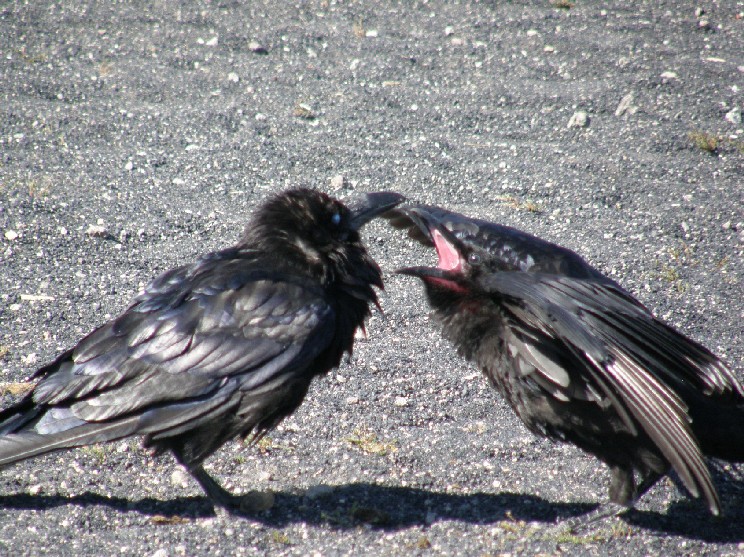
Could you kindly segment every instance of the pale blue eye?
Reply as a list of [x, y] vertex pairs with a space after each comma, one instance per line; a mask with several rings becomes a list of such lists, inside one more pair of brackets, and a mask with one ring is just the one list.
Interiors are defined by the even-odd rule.
[[331, 219], [333, 224], [336, 225], [338, 225], [341, 221], [341, 215], [338, 213], [334, 213]]

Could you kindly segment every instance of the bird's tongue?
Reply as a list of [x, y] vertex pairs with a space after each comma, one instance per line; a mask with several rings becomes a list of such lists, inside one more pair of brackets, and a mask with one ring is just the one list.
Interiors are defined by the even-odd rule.
[[437, 229], [433, 229], [432, 236], [439, 259], [438, 268], [445, 270], [459, 270], [460, 266], [460, 256], [456, 250]]

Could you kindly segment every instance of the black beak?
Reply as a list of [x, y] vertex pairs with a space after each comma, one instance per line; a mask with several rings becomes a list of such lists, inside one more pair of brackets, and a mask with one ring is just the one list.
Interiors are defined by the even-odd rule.
[[351, 212], [351, 226], [354, 230], [358, 230], [375, 217], [393, 208], [405, 200], [402, 195], [392, 192], [376, 192], [363, 194], [353, 197], [344, 203]]
[[401, 229], [407, 229], [410, 237], [427, 246], [435, 246], [433, 235], [435, 230], [461, 254], [464, 250], [463, 242], [444, 224], [454, 222], [460, 215], [448, 212], [437, 207], [431, 207], [423, 205], [405, 205], [397, 207], [383, 215], [394, 228]]
[[424, 245], [430, 246], [434, 246], [430, 231], [430, 220], [426, 218], [430, 216], [424, 208], [416, 205], [406, 205], [401, 207], [397, 207], [381, 216], [389, 221], [390, 225], [397, 229], [407, 230], [408, 236]]
[[429, 277], [433, 278], [448, 279], [452, 280], [456, 277], [453, 274], [436, 267], [415, 266], [413, 267], [409, 267], [397, 269], [396, 268], [395, 273], [405, 275], [417, 277], [423, 279]]
[[394, 272], [401, 274], [416, 277], [420, 279], [428, 286], [452, 292], [466, 293], [469, 288], [461, 273], [455, 272], [434, 267], [426, 267], [418, 266], [399, 269]]

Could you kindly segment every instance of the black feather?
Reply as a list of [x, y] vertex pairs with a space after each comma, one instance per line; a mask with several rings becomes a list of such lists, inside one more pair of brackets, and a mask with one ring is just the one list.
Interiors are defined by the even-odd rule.
[[39, 381], [29, 396], [0, 414], [0, 466], [53, 451], [135, 435], [145, 435], [145, 443], [159, 452], [170, 450], [194, 475], [216, 504], [229, 506], [235, 501], [202, 470], [201, 463], [229, 439], [254, 433], [260, 434], [294, 411], [301, 403], [312, 379], [338, 365], [344, 352], [351, 352], [355, 330], [363, 325], [372, 304], [379, 303], [373, 286], [382, 286], [381, 272], [362, 244], [357, 230], [373, 217], [403, 200], [393, 193], [368, 194], [354, 201], [352, 210], [326, 194], [298, 188], [277, 195], [258, 208], [236, 246], [206, 255], [195, 263], [174, 269], [154, 279], [121, 315], [98, 328], [34, 375]]
[[[413, 205], [394, 209], [389, 216], [396, 227], [408, 229], [411, 236], [436, 247], [441, 262], [438, 268], [420, 267], [398, 271], [421, 278], [444, 333], [465, 357], [476, 363], [531, 431], [554, 439], [571, 442], [609, 464], [613, 474], [609, 499], [628, 507], [672, 467], [692, 494], [704, 496], [712, 512], [717, 514], [721, 507], [704, 456], [744, 462], [744, 389], [731, 370], [710, 351], [657, 319], [635, 298], [572, 251], [509, 227], [474, 219], [436, 207]], [[642, 481], [636, 488], [635, 475]]]

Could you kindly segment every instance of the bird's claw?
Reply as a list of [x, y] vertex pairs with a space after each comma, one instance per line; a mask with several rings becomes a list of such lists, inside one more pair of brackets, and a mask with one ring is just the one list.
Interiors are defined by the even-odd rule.
[[275, 497], [273, 492], [269, 491], [250, 491], [241, 495], [232, 495], [227, 499], [215, 503], [214, 510], [216, 515], [224, 518], [238, 516], [250, 516], [271, 509], [275, 502]]
[[625, 506], [612, 502], [608, 502], [585, 514], [562, 520], [547, 529], [548, 535], [554, 537], [569, 535], [579, 535], [586, 534], [593, 528], [597, 526], [600, 522], [617, 517], [622, 513], [629, 509]]
[[253, 513], [262, 512], [271, 509], [275, 503], [275, 497], [273, 492], [269, 491], [250, 491], [242, 495], [236, 497], [238, 503], [238, 507], [241, 512], [248, 513]]

